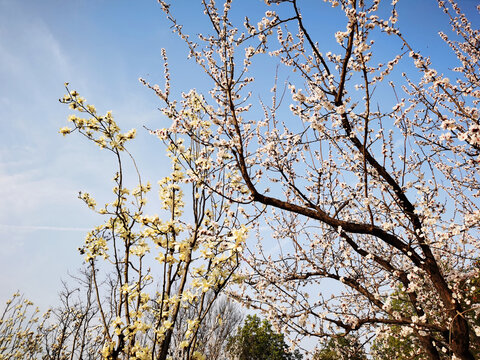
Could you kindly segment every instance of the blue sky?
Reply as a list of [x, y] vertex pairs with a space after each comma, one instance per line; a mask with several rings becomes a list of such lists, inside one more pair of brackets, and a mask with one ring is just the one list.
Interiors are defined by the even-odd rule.
[[[0, 0], [0, 266], [0, 304], [18, 289], [42, 307], [55, 303], [62, 279], [81, 266], [81, 257], [77, 251], [87, 230], [102, 220], [87, 209], [77, 197], [78, 191], [87, 191], [107, 201], [112, 184], [110, 180], [114, 171], [109, 156], [76, 136], [64, 138], [57, 131], [65, 125], [69, 110], [57, 100], [64, 95], [63, 83], [67, 81], [102, 112], [112, 110], [123, 129], [146, 126], [156, 128], [169, 126], [157, 109], [159, 103], [153, 94], [138, 82], [139, 76], [154, 82], [163, 83], [162, 75], [163, 69], [160, 52], [162, 47], [167, 49], [173, 74], [174, 91], [205, 87], [206, 78], [192, 62], [187, 62], [185, 46], [172, 33], [156, 0], [96, 0]], [[449, 29], [446, 19], [432, 0], [400, 0], [399, 8], [402, 28], [417, 48], [432, 55], [434, 61], [445, 64], [449, 59], [436, 32], [441, 29]], [[161, 144], [142, 130], [130, 149], [135, 154], [144, 177], [155, 183], [168, 163]], [[189, 32], [198, 33], [206, 24], [197, 0], [176, 0], [172, 9]], [[239, 17], [245, 12], [263, 8], [262, 0], [236, 0]], [[319, 4], [312, 0], [304, 0], [299, 3], [310, 11], [305, 12], [305, 21], [315, 23]], [[325, 27], [345, 30], [331, 19], [329, 23], [315, 24], [313, 29], [320, 33]], [[465, 10], [478, 18], [473, 11], [476, 1], [462, 0], [461, 4]], [[272, 78], [264, 80], [271, 86]]]

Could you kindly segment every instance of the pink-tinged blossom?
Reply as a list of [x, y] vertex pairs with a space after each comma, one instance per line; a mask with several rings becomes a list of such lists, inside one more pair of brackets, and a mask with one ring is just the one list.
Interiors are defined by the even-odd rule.
[[[301, 13], [296, 0], [275, 2], [283, 9], [279, 16], [271, 11], [249, 17], [237, 27], [225, 8], [223, 17], [214, 2], [205, 2], [205, 9], [212, 26], [212, 36], [201, 35], [199, 44], [188, 37], [165, 8], [175, 30], [186, 44], [194, 60], [212, 81], [208, 95], [196, 97], [202, 105], [192, 112], [193, 91], [175, 103], [165, 88], [151, 87], [164, 103], [163, 111], [173, 123], [166, 136], [175, 144], [173, 133], [207, 149], [195, 159], [196, 170], [189, 169], [188, 178], [201, 185], [211, 197], [232, 207], [225, 213], [232, 219], [243, 219], [253, 226], [258, 242], [257, 246], [248, 246], [249, 254], [242, 257], [243, 266], [238, 275], [239, 286], [230, 290], [231, 295], [265, 314], [279, 330], [288, 331], [296, 338], [357, 335], [361, 339], [376, 335], [376, 344], [387, 346], [393, 340], [408, 339], [413, 345], [403, 355], [416, 358], [454, 355], [465, 360], [476, 350], [474, 320], [475, 291], [466, 283], [480, 278], [477, 264], [480, 248], [478, 236], [480, 186], [478, 182], [478, 161], [480, 154], [478, 47], [469, 45], [477, 42], [478, 34], [454, 1], [439, 2], [452, 26], [452, 34], [440, 34], [459, 61], [453, 70], [438, 67], [428, 56], [414, 47], [398, 28], [402, 23], [394, 1], [389, 5], [377, 1], [328, 1], [321, 15], [343, 13], [345, 25], [315, 39]], [[261, 91], [262, 82], [246, 76], [263, 58], [254, 55], [268, 51], [274, 65], [289, 73], [286, 96], [282, 90], [280, 75], [268, 84], [267, 96], [256, 102], [251, 95]], [[325, 295], [323, 283], [335, 282], [339, 290]], [[330, 49], [320, 41], [323, 37], [336, 40], [338, 44]], [[243, 249], [247, 245], [233, 243], [233, 233], [228, 236], [231, 248]], [[379, 46], [386, 41], [393, 45], [386, 50]], [[271, 230], [264, 238], [264, 226]]]

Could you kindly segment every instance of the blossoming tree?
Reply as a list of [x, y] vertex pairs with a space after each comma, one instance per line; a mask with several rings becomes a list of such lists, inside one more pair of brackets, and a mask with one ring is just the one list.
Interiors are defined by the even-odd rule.
[[[73, 126], [60, 129], [65, 136], [76, 131], [100, 147], [112, 153], [119, 169], [114, 176], [113, 201], [99, 208], [91, 194], [81, 193], [80, 198], [93, 210], [106, 217], [105, 222], [88, 233], [84, 246], [80, 249], [90, 270], [98, 323], [101, 327], [103, 349], [102, 354], [105, 359], [166, 359], [171, 355], [183, 359], [201, 359], [203, 355], [197, 351], [196, 341], [200, 327], [224, 287], [238, 266], [239, 254], [246, 238], [247, 228], [239, 224], [237, 217], [228, 217], [230, 206], [226, 201], [211, 196], [205, 189], [198, 186], [199, 182], [206, 182], [209, 175], [202, 165], [203, 156], [208, 156], [210, 150], [195, 143], [186, 147], [180, 138], [167, 141], [168, 153], [172, 163], [172, 174], [159, 181], [159, 194], [164, 214], [150, 216], [145, 213], [146, 197], [151, 188], [149, 183], [144, 184], [138, 172], [137, 185], [133, 188], [127, 188], [124, 159], [127, 154], [126, 143], [137, 135], [135, 129], [122, 134], [110, 111], [102, 116], [75, 91], [70, 91], [67, 86], [67, 93], [61, 101], [80, 113], [69, 118]], [[191, 121], [200, 121], [203, 114], [201, 98], [193, 92], [185, 99], [184, 105]], [[192, 195], [188, 207], [184, 201], [184, 190], [189, 187]], [[196, 179], [186, 175], [186, 171], [196, 173]], [[172, 349], [172, 339], [175, 330], [176, 347]], [[187, 312], [181, 312], [182, 308], [195, 308]], [[221, 323], [222, 319], [218, 317], [214, 320]], [[191, 211], [185, 213], [190, 206]]]
[[[478, 299], [474, 302], [475, 283], [480, 276], [478, 266], [479, 248], [478, 225], [480, 221], [478, 167], [480, 158], [479, 79], [480, 34], [462, 13], [454, 1], [437, 1], [453, 28], [452, 34], [440, 34], [459, 61], [443, 69], [436, 68], [429, 57], [413, 47], [398, 26], [397, 0], [385, 5], [378, 0], [327, 0], [318, 7], [318, 23], [325, 17], [342, 15], [342, 30], [329, 34], [312, 27], [301, 13], [303, 2], [296, 0], [265, 1], [281, 8], [279, 15], [270, 7], [258, 23], [248, 16], [242, 26], [235, 26], [231, 0], [226, 0], [218, 7], [213, 0], [201, 2], [212, 29], [194, 41], [177, 21], [169, 4], [159, 0], [175, 31], [185, 42], [191, 56], [211, 79], [211, 89], [202, 101], [203, 121], [191, 117], [187, 94], [184, 103], [175, 103], [170, 92], [170, 75], [166, 66], [166, 88], [148, 84], [164, 102], [163, 112], [172, 119], [172, 127], [157, 132], [170, 140], [189, 138], [203, 149], [188, 175], [191, 180], [237, 206], [257, 227], [259, 245], [245, 261], [244, 285], [234, 294], [249, 305], [264, 311], [278, 328], [298, 338], [354, 335], [368, 340], [374, 334], [412, 339], [414, 346], [408, 347], [412, 358], [441, 359], [445, 358], [472, 359], [478, 349], [480, 330], [473, 321], [479, 310]], [[256, 80], [248, 74], [255, 71], [255, 63], [264, 64], [266, 51], [279, 69], [273, 84], [271, 105], [261, 101], [259, 109], [250, 98]], [[279, 239], [280, 247], [273, 254], [262, 249], [273, 239]], [[290, 98], [278, 83], [287, 71]], [[273, 231], [265, 238], [260, 228], [266, 221]], [[338, 45], [326, 49], [326, 37], [335, 37]], [[323, 291], [336, 282], [333, 290]]]

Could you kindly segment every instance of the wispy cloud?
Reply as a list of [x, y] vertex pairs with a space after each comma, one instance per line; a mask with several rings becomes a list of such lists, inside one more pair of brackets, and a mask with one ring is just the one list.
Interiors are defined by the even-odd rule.
[[79, 232], [83, 232], [90, 231], [90, 228], [74, 227], [49, 226], [24, 225], [16, 225], [0, 224], [0, 231], [35, 231], [39, 230], [54, 231], [64, 231]]
[[[156, 128], [159, 116], [156, 99], [135, 80], [144, 74], [143, 70], [136, 70], [138, 55], [125, 49], [135, 48], [126, 39], [120, 38], [117, 45], [108, 40], [114, 25], [104, 22], [93, 22], [90, 13], [76, 14], [77, 10], [92, 9], [101, 10], [102, 2], [61, 2], [48, 0], [44, 2], [7, 0], [0, 0], [0, 120], [0, 274], [0, 301], [19, 288], [32, 294], [38, 300], [48, 302], [57, 290], [60, 275], [81, 261], [76, 249], [83, 241], [84, 235], [102, 220], [76, 198], [79, 191], [89, 191], [100, 204], [109, 201], [111, 193], [111, 178], [115, 170], [113, 165], [109, 167], [109, 156], [77, 136], [61, 137], [58, 133], [71, 111], [57, 101], [64, 93], [63, 83], [67, 81], [101, 111], [113, 110], [117, 120], [123, 129], [145, 125]], [[131, 149], [147, 159], [139, 162], [144, 181], [156, 179], [165, 169], [157, 159], [154, 167], [150, 156], [158, 151], [158, 140], [151, 136]], [[140, 40], [136, 37], [131, 37], [134, 43]]]

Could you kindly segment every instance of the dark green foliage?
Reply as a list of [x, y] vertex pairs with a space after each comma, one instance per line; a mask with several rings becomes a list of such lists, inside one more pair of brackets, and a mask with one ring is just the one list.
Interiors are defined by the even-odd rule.
[[300, 360], [304, 357], [297, 350], [289, 353], [288, 346], [285, 341], [283, 334], [276, 333], [272, 328], [271, 324], [266, 320], [262, 320], [255, 315], [248, 315], [244, 323], [243, 327], [239, 327], [236, 335], [229, 337], [227, 345], [227, 350], [230, 359], [239, 360]]
[[330, 338], [330, 339], [323, 348], [316, 352], [312, 360], [366, 360], [367, 358], [364, 350], [362, 346], [360, 345], [358, 340], [352, 337], [341, 337], [337, 338]]
[[[377, 360], [383, 360], [396, 359], [401, 360], [415, 358], [420, 360], [425, 358], [426, 354], [417, 354], [417, 350], [421, 348], [417, 337], [412, 333], [405, 335], [401, 335], [401, 326], [392, 325], [389, 330], [389, 336], [378, 338], [378, 337], [374, 340], [372, 348], [375, 355], [374, 358]], [[392, 299], [391, 304], [392, 310], [402, 313], [408, 314], [411, 316], [415, 314], [408, 299], [403, 286], [399, 286], [397, 290], [392, 295]]]

